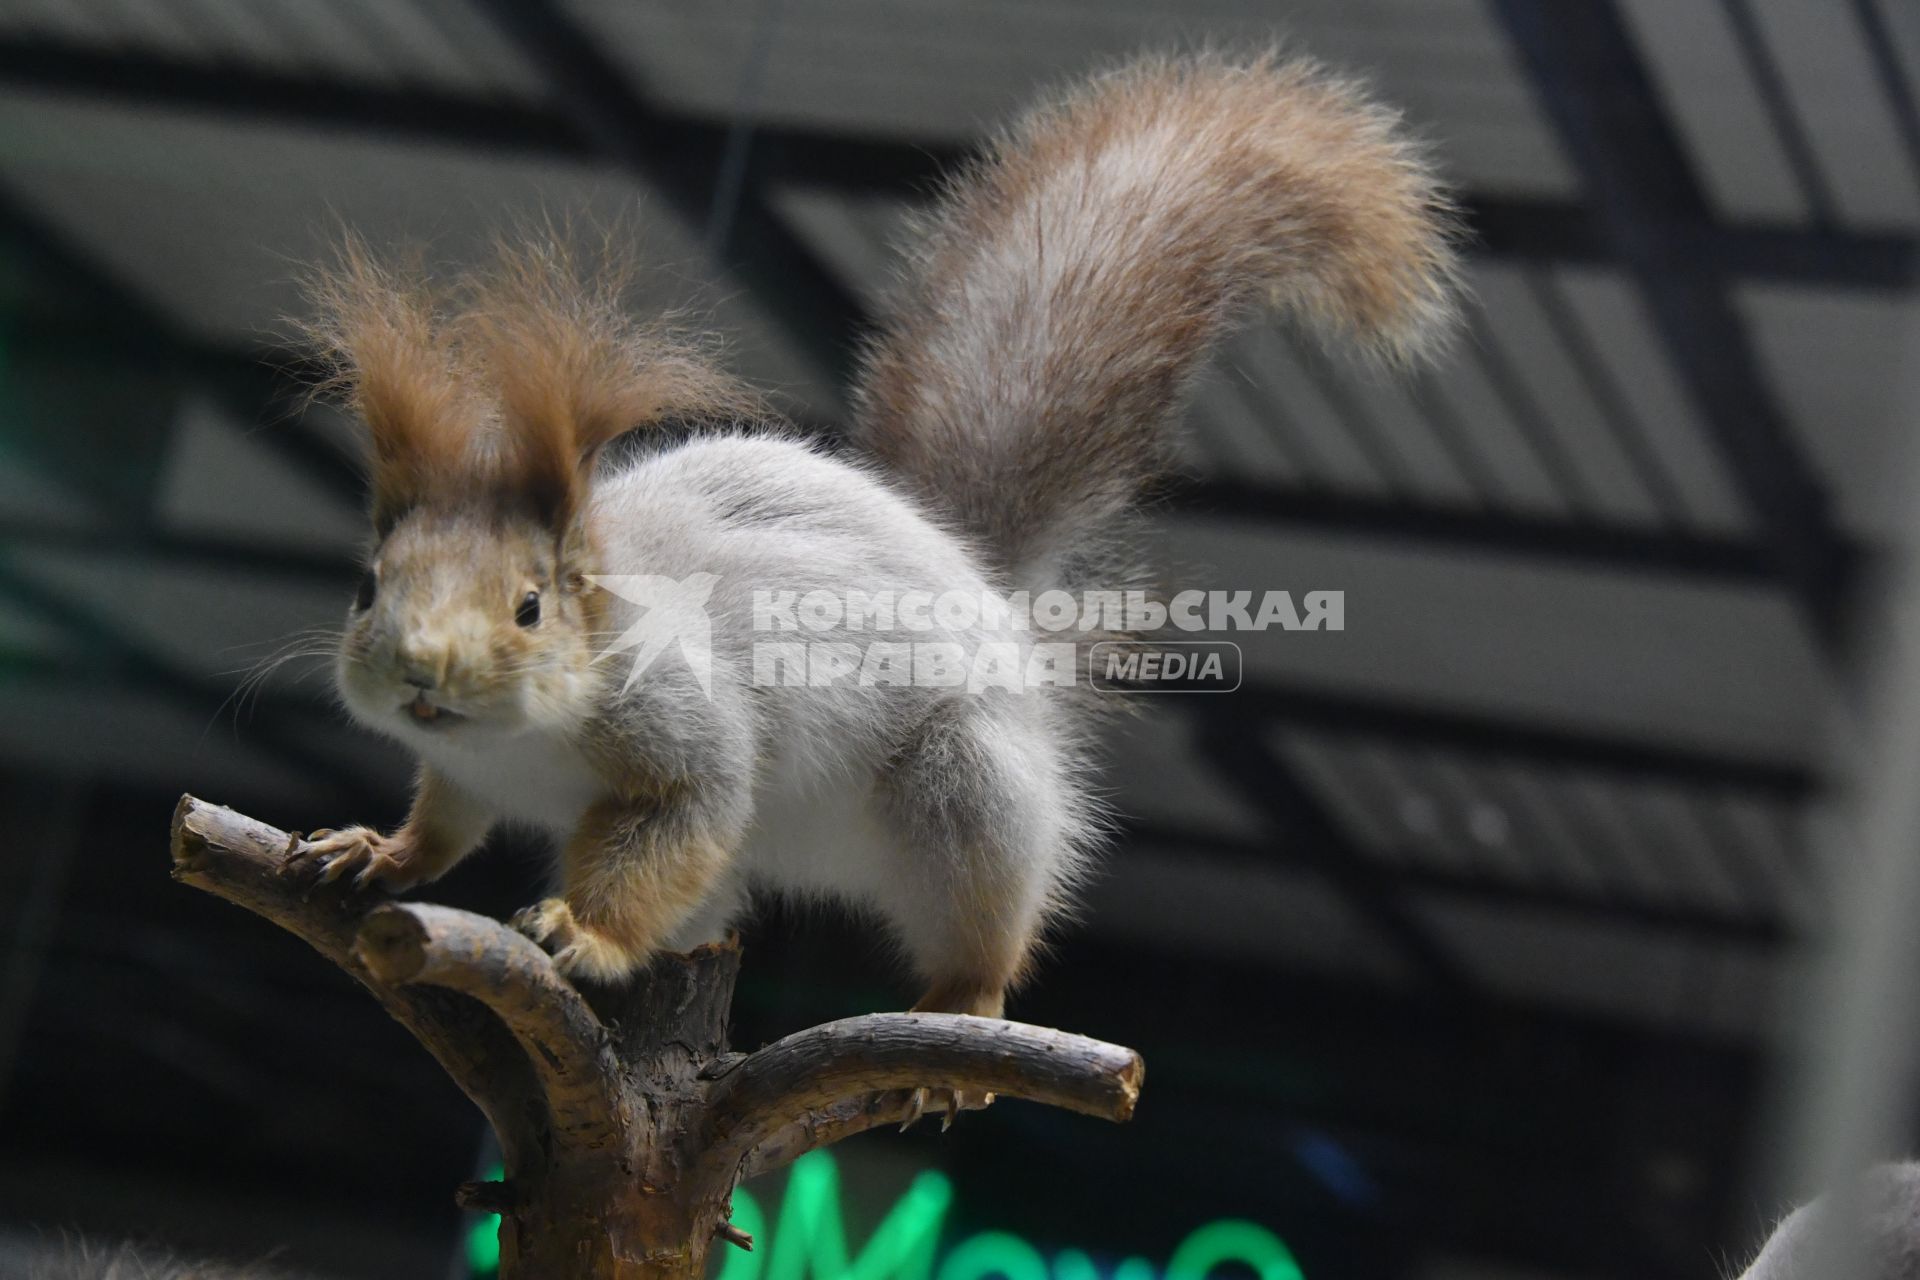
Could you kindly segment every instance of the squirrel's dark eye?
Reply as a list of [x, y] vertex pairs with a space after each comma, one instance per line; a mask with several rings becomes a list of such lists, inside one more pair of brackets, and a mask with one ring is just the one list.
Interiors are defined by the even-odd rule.
[[360, 581], [354, 601], [355, 609], [363, 611], [371, 607], [377, 593], [377, 576], [374, 570], [368, 569]]
[[529, 628], [538, 623], [541, 615], [539, 594], [535, 591], [529, 591], [522, 598], [516, 610], [515, 621], [521, 628]]

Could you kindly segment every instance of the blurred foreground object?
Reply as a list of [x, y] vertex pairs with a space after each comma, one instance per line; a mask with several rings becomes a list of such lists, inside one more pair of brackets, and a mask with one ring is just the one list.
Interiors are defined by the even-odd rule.
[[29, 1261], [23, 1280], [298, 1280], [290, 1274], [259, 1266], [235, 1267], [224, 1264], [180, 1260], [157, 1250], [149, 1250], [129, 1244], [107, 1245], [84, 1241], [67, 1241], [50, 1247]]

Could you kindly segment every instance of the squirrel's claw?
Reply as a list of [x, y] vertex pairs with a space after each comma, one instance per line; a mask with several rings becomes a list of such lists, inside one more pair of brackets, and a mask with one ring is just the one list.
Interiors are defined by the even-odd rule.
[[313, 884], [334, 884], [352, 872], [354, 889], [363, 890], [383, 886], [396, 890], [409, 884], [403, 844], [367, 827], [352, 827], [340, 830], [325, 829], [291, 840], [280, 866], [281, 875], [293, 874], [312, 866], [319, 867]]
[[941, 1115], [941, 1132], [946, 1133], [962, 1111], [982, 1110], [993, 1102], [995, 1095], [991, 1092], [922, 1087], [910, 1091], [907, 1096], [908, 1116], [901, 1126], [901, 1131], [905, 1132], [923, 1119], [928, 1111], [938, 1111]]
[[384, 854], [376, 854], [354, 875], [353, 884], [356, 891], [369, 890], [384, 887], [396, 889], [401, 888], [404, 877], [403, 867], [394, 859]]
[[584, 978], [603, 983], [623, 982], [646, 963], [650, 949], [630, 947], [591, 922], [578, 919], [563, 898], [548, 898], [516, 913], [507, 924], [534, 941], [550, 954], [558, 971], [570, 979]]
[[316, 843], [334, 834], [331, 830], [322, 829], [307, 835], [297, 832], [290, 833], [288, 841], [282, 855], [279, 867], [279, 875], [292, 875], [314, 856], [314, 847]]
[[917, 1088], [910, 1091], [907, 1098], [907, 1103], [909, 1114], [900, 1127], [900, 1132], [906, 1132], [918, 1123], [923, 1116], [928, 1097], [928, 1090], [924, 1088]]

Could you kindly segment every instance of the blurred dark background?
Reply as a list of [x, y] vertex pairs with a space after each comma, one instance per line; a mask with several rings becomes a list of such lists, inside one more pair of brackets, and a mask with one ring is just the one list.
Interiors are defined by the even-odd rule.
[[[1151, 1065], [1144, 1106], [1126, 1130], [1005, 1103], [948, 1134], [867, 1135], [841, 1153], [868, 1222], [920, 1167], [944, 1169], [957, 1189], [948, 1234], [1002, 1227], [1038, 1246], [1160, 1261], [1200, 1222], [1246, 1217], [1283, 1236], [1309, 1280], [1680, 1280], [1733, 1270], [1781, 1206], [1755, 1190], [1769, 1151], [1765, 1082], [1794, 1048], [1787, 995], [1828, 914], [1833, 875], [1807, 838], [1857, 651], [1848, 604], [1909, 496], [1879, 485], [1899, 414], [1920, 204], [1920, 11], [1901, 0], [0, 0], [0, 1273], [64, 1230], [346, 1277], [462, 1275], [464, 1223], [449, 1192], [486, 1160], [479, 1116], [376, 1005], [289, 936], [167, 880], [165, 822], [182, 789], [294, 829], [400, 817], [408, 764], [333, 709], [322, 662], [297, 656], [241, 698], [240, 677], [305, 629], [335, 625], [350, 595], [362, 527], [350, 429], [332, 411], [305, 408], [275, 321], [299, 306], [290, 279], [340, 224], [458, 262], [494, 229], [539, 210], [627, 220], [659, 268], [648, 305], [696, 304], [733, 338], [731, 361], [806, 425], [831, 431], [855, 339], [888, 277], [888, 244], [935, 174], [1041, 87], [1142, 46], [1291, 39], [1374, 80], [1434, 143], [1474, 229], [1472, 331], [1437, 372], [1398, 382], [1338, 368], [1267, 327], [1234, 341], [1190, 413], [1193, 481], [1164, 510], [1165, 543], [1189, 585], [1346, 592], [1344, 632], [1250, 635], [1241, 692], [1158, 700], [1114, 741], [1111, 789], [1130, 826], [1082, 916], [1012, 1014], [1137, 1046]], [[764, 908], [749, 928], [737, 1043], [912, 997], [874, 937], [829, 915]], [[504, 913], [536, 895], [539, 853], [507, 846], [466, 864], [434, 897]]]

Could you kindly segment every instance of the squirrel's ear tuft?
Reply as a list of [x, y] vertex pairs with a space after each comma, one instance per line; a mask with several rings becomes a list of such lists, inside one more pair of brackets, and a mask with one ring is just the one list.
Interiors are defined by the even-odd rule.
[[671, 420], [720, 421], [760, 414], [757, 399], [720, 370], [702, 347], [664, 324], [636, 319], [625, 307], [636, 269], [608, 232], [593, 251], [579, 250], [564, 232], [551, 230], [498, 246], [492, 269], [472, 279], [462, 335], [498, 398], [503, 429], [499, 458], [505, 486], [531, 500], [542, 518], [562, 532], [581, 508], [594, 461], [601, 449], [625, 432]]
[[374, 523], [383, 534], [408, 509], [471, 470], [469, 448], [476, 426], [487, 416], [443, 319], [438, 297], [421, 269], [396, 267], [376, 260], [359, 237], [348, 233], [332, 264], [311, 270], [303, 282], [313, 317], [296, 323], [330, 369], [315, 394], [337, 396], [365, 422], [370, 436]]

